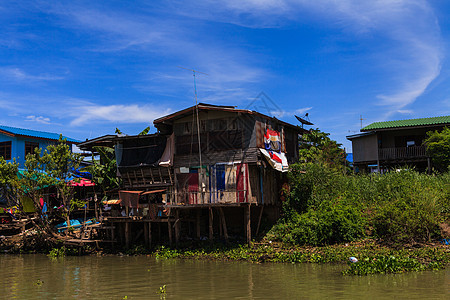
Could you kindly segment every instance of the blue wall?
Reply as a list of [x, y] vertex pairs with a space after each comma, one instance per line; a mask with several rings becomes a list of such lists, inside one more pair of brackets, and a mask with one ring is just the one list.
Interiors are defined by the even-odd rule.
[[17, 163], [19, 163], [19, 167], [22, 168], [24, 167], [25, 159], [25, 142], [33, 142], [39, 144], [39, 148], [44, 149], [53, 144], [53, 145], [57, 144], [57, 141], [51, 141], [45, 140], [29, 137], [13, 137], [2, 134], [0, 134], [0, 142], [11, 141], [11, 160], [8, 160], [8, 162], [12, 162], [15, 157]]

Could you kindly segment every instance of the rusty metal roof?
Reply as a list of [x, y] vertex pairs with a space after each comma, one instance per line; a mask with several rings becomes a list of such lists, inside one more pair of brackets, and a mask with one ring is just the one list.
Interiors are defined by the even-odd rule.
[[[224, 106], [207, 104], [203, 103], [198, 104], [199, 111], [207, 111], [209, 110], [220, 111], [236, 113], [240, 113], [258, 116], [269, 120], [273, 120], [282, 124], [286, 126], [292, 127], [302, 131], [308, 131], [301, 128], [296, 125], [291, 124], [280, 120], [274, 117], [271, 117], [255, 111], [244, 109], [238, 109], [234, 106]], [[173, 113], [159, 118], [154, 120], [155, 127], [156, 126], [163, 123], [166, 121], [170, 121], [181, 118], [191, 113], [197, 106], [192, 106], [187, 108]]]

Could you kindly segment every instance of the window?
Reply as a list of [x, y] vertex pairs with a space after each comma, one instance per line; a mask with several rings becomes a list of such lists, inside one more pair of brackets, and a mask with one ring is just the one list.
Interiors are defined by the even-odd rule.
[[407, 147], [410, 147], [415, 146], [415, 141], [413, 140], [411, 141], [407, 141], [406, 143]]
[[1, 156], [6, 160], [10, 160], [11, 158], [11, 141], [7, 141], [9, 142], [1, 142], [0, 145], [0, 156]]
[[25, 158], [26, 156], [26, 155], [30, 153], [34, 153], [34, 149], [37, 148], [39, 148], [39, 144], [35, 142], [31, 142], [27, 141], [25, 143]]

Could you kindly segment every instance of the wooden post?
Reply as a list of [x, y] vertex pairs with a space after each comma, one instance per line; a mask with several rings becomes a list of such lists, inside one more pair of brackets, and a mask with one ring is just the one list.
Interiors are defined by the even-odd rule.
[[251, 243], [251, 219], [250, 204], [248, 203], [245, 208], [245, 225], [246, 239], [249, 246]]
[[87, 219], [86, 221], [87, 215], [87, 202], [84, 207], [84, 218], [83, 225], [83, 229], [84, 231], [86, 227], [86, 223]]
[[124, 224], [122, 223], [117, 223], [118, 231], [118, 240], [121, 245], [123, 245], [124, 240], [123, 239], [123, 234], [120, 234], [124, 232]]
[[201, 212], [199, 208], [197, 208], [196, 211], [196, 235], [197, 239], [200, 239], [201, 232], [200, 229], [201, 229], [200, 224], [200, 214]]
[[147, 223], [145, 222], [143, 222], [144, 230], [144, 237], [145, 245], [147, 248], [149, 244], [148, 237], [148, 230]]
[[169, 245], [172, 246], [172, 228], [170, 220], [168, 219], [167, 223], [168, 225], [168, 229], [169, 241]]
[[213, 213], [212, 208], [213, 207], [209, 206], [209, 240], [212, 241], [213, 239]]
[[261, 221], [264, 208], [264, 206], [261, 206], [260, 214], [259, 215], [257, 227], [255, 235], [256, 238], [258, 235]]
[[223, 230], [222, 219], [222, 215], [220, 209], [221, 209], [220, 206], [217, 210], [219, 214], [219, 236], [221, 240], [223, 237]]
[[130, 232], [129, 227], [129, 222], [125, 222], [125, 236], [126, 248], [129, 248], [130, 236], [129, 237]]
[[149, 248], [153, 247], [152, 246], [152, 231], [151, 222], [152, 221], [148, 222], [148, 232]]
[[158, 241], [161, 241], [161, 223], [160, 222], [156, 223], [158, 224]]
[[224, 213], [222, 207], [219, 207], [219, 211], [221, 220], [221, 225], [223, 229], [223, 234], [226, 242], [228, 243], [228, 238], [227, 227]]
[[175, 237], [176, 247], [178, 247], [178, 245], [180, 234], [180, 223], [179, 214], [179, 210], [178, 208], [175, 212], [175, 219], [176, 217], [175, 224]]
[[115, 223], [111, 223], [111, 237], [113, 250], [115, 247], [115, 227], [117, 226], [113, 225]]
[[98, 222], [99, 218], [98, 213], [97, 201], [98, 201], [97, 195], [94, 190], [94, 203], [95, 217]]

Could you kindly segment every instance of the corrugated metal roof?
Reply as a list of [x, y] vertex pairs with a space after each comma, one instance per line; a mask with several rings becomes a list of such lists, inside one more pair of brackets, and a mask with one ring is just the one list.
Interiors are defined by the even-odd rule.
[[[59, 134], [32, 130], [0, 125], [0, 130], [10, 133], [10, 134], [15, 135], [25, 136], [37, 138], [55, 140], [59, 140]], [[68, 141], [66, 142], [73, 143], [78, 143], [81, 141], [64, 136], [62, 137]]]
[[361, 129], [361, 131], [366, 131], [379, 129], [383, 129], [403, 127], [423, 126], [430, 125], [446, 125], [450, 124], [450, 116], [439, 116], [441, 117], [420, 118], [416, 119], [398, 120], [394, 121], [376, 122], [369, 125]]

